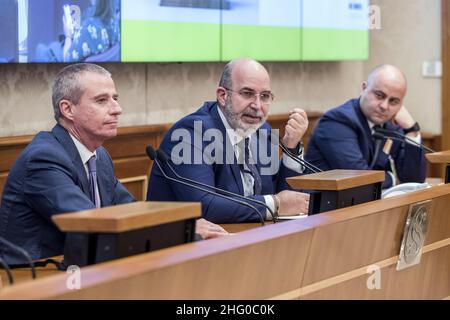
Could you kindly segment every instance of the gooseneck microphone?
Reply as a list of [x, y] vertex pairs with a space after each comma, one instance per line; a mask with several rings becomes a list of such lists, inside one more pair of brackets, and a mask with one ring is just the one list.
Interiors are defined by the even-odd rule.
[[10, 242], [4, 238], [0, 237], [0, 242], [4, 243], [5, 245], [14, 251], [17, 252], [24, 257], [31, 269], [32, 278], [35, 279], [36, 277], [35, 265], [34, 264], [29, 254], [22, 248]]
[[409, 137], [399, 132], [392, 130], [382, 128], [378, 128], [374, 131], [379, 134], [376, 136], [380, 136], [383, 138], [390, 138], [397, 141], [402, 141], [402, 142], [406, 141], [419, 148], [421, 148], [432, 153], [435, 153], [436, 151], [422, 144], [417, 142]]
[[166, 153], [162, 149], [156, 150], [157, 159], [166, 164], [174, 175], [179, 179], [204, 187], [209, 188], [215, 191], [220, 194], [234, 197], [249, 201], [264, 206], [270, 213], [272, 217], [273, 222], [275, 223], [277, 222], [273, 211], [266, 203], [258, 200], [254, 199], [219, 188], [200, 182], [184, 177], [180, 176], [173, 168], [170, 164], [170, 160]]
[[212, 195], [217, 196], [230, 201], [236, 203], [240, 204], [249, 208], [256, 212], [260, 219], [261, 225], [264, 226], [265, 224], [264, 219], [261, 213], [257, 209], [257, 208], [250, 204], [246, 202], [229, 197], [212, 191], [203, 187], [175, 178], [168, 176], [161, 166], [159, 162], [158, 157], [154, 149], [150, 145], [146, 147], [146, 152], [150, 159], [154, 161], [160, 170], [162, 174], [167, 180], [171, 181], [205, 192]]
[[0, 265], [5, 271], [7, 275], [9, 284], [12, 285], [14, 282], [12, 274], [10, 268], [6, 262], [2, 259], [0, 257]]
[[323, 172], [324, 171], [309, 162], [301, 158], [297, 157], [290, 152], [286, 146], [282, 143], [281, 139], [280, 137], [279, 144], [279, 145], [283, 152], [285, 154], [293, 160], [299, 164], [310, 170], [313, 173]]
[[381, 147], [383, 136], [380, 137], [379, 134], [378, 135], [376, 131], [372, 136], [375, 140], [375, 150], [374, 155], [371, 162], [369, 166], [370, 169], [373, 169], [378, 158]]

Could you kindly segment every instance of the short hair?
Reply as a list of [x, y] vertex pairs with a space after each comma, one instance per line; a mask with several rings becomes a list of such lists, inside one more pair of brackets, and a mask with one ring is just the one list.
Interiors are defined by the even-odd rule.
[[58, 123], [61, 116], [59, 105], [61, 100], [68, 100], [75, 104], [78, 104], [85, 90], [79, 80], [82, 73], [91, 72], [111, 77], [111, 73], [99, 65], [87, 63], [78, 63], [69, 65], [62, 69], [57, 75], [52, 87], [52, 101], [54, 112], [54, 118]]
[[226, 88], [231, 89], [232, 85], [232, 65], [233, 61], [231, 61], [227, 63], [224, 68], [219, 82], [219, 86], [222, 87]]

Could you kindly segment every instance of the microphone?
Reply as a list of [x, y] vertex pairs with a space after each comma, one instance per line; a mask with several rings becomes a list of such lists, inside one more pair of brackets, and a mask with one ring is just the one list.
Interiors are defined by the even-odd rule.
[[256, 203], [265, 207], [270, 213], [272, 217], [273, 222], [275, 223], [277, 222], [273, 210], [264, 202], [254, 199], [246, 197], [242, 195], [238, 194], [219, 188], [202, 183], [185, 177], [180, 176], [173, 168], [168, 161], [170, 160], [166, 153], [163, 150], [159, 149], [157, 151], [156, 149], [157, 159], [166, 164], [174, 175], [179, 179], [205, 187], [209, 188], [223, 195], [230, 196], [250, 201]]
[[36, 273], [34, 264], [30, 256], [25, 250], [18, 246], [10, 242], [4, 238], [0, 237], [0, 242], [4, 243], [5, 245], [14, 251], [18, 252], [21, 255], [26, 259], [31, 269], [32, 278], [35, 279], [36, 277]]
[[150, 159], [154, 161], [160, 170], [162, 174], [167, 180], [175, 182], [210, 194], [223, 198], [232, 202], [240, 204], [246, 206], [256, 212], [260, 219], [262, 227], [265, 225], [263, 216], [257, 209], [257, 208], [250, 204], [246, 202], [239, 200], [223, 195], [219, 193], [216, 193], [210, 190], [185, 181], [168, 176], [161, 166], [159, 162], [158, 157], [154, 149], [149, 144], [146, 148], [146, 152]]
[[280, 138], [279, 142], [279, 145], [283, 152], [284, 153], [293, 160], [301, 165], [305, 167], [314, 173], [322, 172], [324, 171], [309, 162], [303, 159], [299, 158], [292, 154], [282, 142]]
[[7, 275], [9, 284], [12, 285], [14, 282], [12, 274], [10, 268], [6, 262], [2, 259], [0, 257], [0, 266], [2, 266], [5, 271]]
[[385, 138], [382, 135], [380, 138], [380, 134], [376, 132], [372, 135], [375, 140], [375, 152], [369, 167], [371, 169], [373, 169], [375, 165], [377, 158], [378, 158], [381, 147], [382, 140]]
[[378, 129], [375, 129], [375, 132], [382, 136], [384, 138], [391, 138], [391, 139], [404, 142], [405, 140], [416, 146], [416, 147], [424, 149], [432, 153], [435, 153], [436, 151], [422, 144], [417, 142], [403, 134], [399, 132], [392, 130], [380, 128], [376, 128]]

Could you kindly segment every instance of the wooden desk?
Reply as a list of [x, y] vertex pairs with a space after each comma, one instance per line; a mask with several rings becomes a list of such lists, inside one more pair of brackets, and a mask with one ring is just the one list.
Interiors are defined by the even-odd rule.
[[[226, 224], [221, 224], [222, 227], [227, 231], [231, 233], [236, 233], [256, 228], [262, 227], [261, 223], [260, 222], [257, 222], [253, 223], [246, 223]], [[266, 221], [265, 224], [267, 226], [272, 224], [274, 223], [270, 221]]]
[[[71, 290], [66, 287], [67, 274], [54, 275], [0, 290], [0, 299], [239, 299], [441, 299], [450, 297], [450, 185], [446, 184], [391, 198], [376, 201], [296, 220], [259, 227], [237, 233], [232, 236], [196, 242], [82, 268], [81, 290]], [[409, 205], [431, 200], [428, 216], [428, 229], [420, 263], [407, 269], [397, 271], [396, 267]], [[371, 290], [367, 287], [368, 279], [372, 274], [367, 269], [375, 265], [380, 269], [381, 285], [380, 290]]]

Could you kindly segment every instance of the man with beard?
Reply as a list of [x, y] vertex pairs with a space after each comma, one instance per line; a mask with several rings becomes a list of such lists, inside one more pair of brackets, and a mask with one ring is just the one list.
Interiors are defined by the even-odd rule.
[[324, 170], [337, 169], [346, 169], [365, 170], [369, 169], [385, 171], [385, 180], [382, 188], [388, 188], [399, 183], [412, 182], [423, 182], [426, 175], [426, 164], [423, 150], [408, 142], [394, 141], [390, 147], [391, 142], [386, 139], [375, 140], [373, 136], [377, 126], [381, 129], [407, 136], [417, 143], [421, 142], [419, 126], [403, 104], [403, 100], [407, 89], [407, 82], [405, 76], [397, 67], [390, 65], [380, 65], [371, 71], [366, 82], [362, 84], [361, 96], [326, 112], [316, 127], [309, 142], [306, 157], [308, 161]]
[[[200, 109], [177, 122], [168, 132], [159, 147], [170, 157], [171, 164], [179, 175], [212, 186], [264, 202], [278, 215], [292, 215], [308, 212], [309, 195], [291, 190], [285, 179], [292, 176], [298, 176], [302, 171], [301, 165], [284, 155], [280, 164], [278, 157], [278, 135], [273, 135], [270, 125], [266, 121], [271, 103], [274, 97], [271, 89], [269, 76], [265, 68], [258, 62], [250, 59], [239, 59], [229, 62], [224, 68], [216, 94], [217, 101], [205, 103]], [[258, 221], [262, 217], [269, 220], [272, 216], [264, 206], [249, 202], [257, 208], [260, 215], [249, 208], [220, 197], [166, 180], [158, 167], [154, 164], [150, 178], [147, 199], [154, 201], [202, 201], [202, 217], [216, 223], [228, 223], [248, 221]], [[302, 109], [294, 109], [290, 113], [282, 143], [298, 156], [302, 156], [301, 140], [307, 128], [308, 122], [306, 114]], [[163, 164], [165, 171], [173, 175], [167, 165]]]

